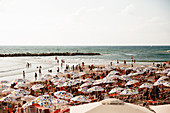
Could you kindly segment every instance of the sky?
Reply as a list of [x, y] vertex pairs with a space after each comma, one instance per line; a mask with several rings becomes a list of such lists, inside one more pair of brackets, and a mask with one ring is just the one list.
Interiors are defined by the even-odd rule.
[[0, 0], [0, 45], [57, 45], [121, 45], [170, 45], [170, 0]]

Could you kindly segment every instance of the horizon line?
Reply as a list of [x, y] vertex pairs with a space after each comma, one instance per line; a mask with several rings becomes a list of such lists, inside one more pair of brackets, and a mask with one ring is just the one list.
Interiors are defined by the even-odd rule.
[[96, 45], [88, 44], [74, 44], [76, 45], [70, 44], [60, 44], [56, 45], [52, 44], [51, 45], [45, 44], [44, 45], [42, 44], [43, 45], [37, 44], [38, 45], [32, 44], [34, 45], [27, 44], [29, 45], [24, 44], [26, 45], [0, 45], [1, 46], [152, 46], [150, 47], [155, 46], [170, 46], [170, 44], [112, 44], [114, 45], [108, 44], [94, 44]]

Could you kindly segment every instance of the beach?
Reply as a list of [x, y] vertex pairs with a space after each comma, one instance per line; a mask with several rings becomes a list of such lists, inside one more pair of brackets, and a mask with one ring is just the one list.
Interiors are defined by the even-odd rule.
[[[132, 56], [125, 60], [121, 59], [117, 60], [115, 59], [111, 59], [104, 55], [98, 56], [36, 56], [32, 57], [28, 56], [24, 57], [0, 57], [0, 65], [1, 97], [0, 101], [2, 102], [1, 107], [1, 111], [4, 111], [8, 109], [15, 111], [22, 112], [31, 112], [28, 110], [33, 109], [32, 106], [39, 110], [45, 110], [50, 113], [55, 111], [66, 112], [72, 112], [71, 106], [77, 106], [95, 102], [100, 102], [105, 99], [110, 98], [116, 98], [121, 100], [124, 102], [134, 104], [138, 106], [143, 107], [152, 111], [152, 106], [159, 105], [170, 104], [170, 97], [169, 93], [170, 81], [170, 66], [169, 62], [162, 58], [162, 62], [160, 60], [152, 59], [156, 62], [152, 62], [149, 59], [148, 62], [138, 61], [136, 57], [131, 55]], [[65, 97], [61, 95], [61, 94], [68, 95]], [[38, 75], [35, 78], [35, 72]], [[24, 92], [26, 93], [18, 94], [20, 92]], [[28, 97], [30, 99], [23, 100]], [[7, 97], [11, 99], [4, 99]], [[121, 90], [115, 90], [119, 88]]]

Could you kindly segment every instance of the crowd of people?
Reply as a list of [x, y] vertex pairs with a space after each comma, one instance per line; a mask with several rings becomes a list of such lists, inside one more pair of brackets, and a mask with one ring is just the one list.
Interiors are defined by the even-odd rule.
[[[94, 102], [103, 100], [105, 98], [112, 97], [120, 99], [126, 102], [128, 102], [136, 104], [145, 106], [149, 104], [166, 104], [170, 103], [170, 91], [169, 86], [161, 84], [154, 84], [163, 76], [165, 76], [165, 79], [161, 79], [165, 82], [165, 81], [169, 83], [170, 79], [169, 75], [168, 75], [170, 71], [170, 65], [168, 64], [162, 66], [160, 65], [154, 66], [155, 64], [149, 67], [148, 65], [143, 66], [133, 67], [126, 64], [118, 65], [113, 66], [113, 64], [107, 65], [97, 65], [99, 66], [91, 65], [86, 65], [83, 61], [82, 64], [69, 66], [70, 65], [66, 65], [66, 67], [64, 71], [66, 73], [63, 73], [59, 72], [59, 67], [56, 71], [56, 75], [45, 79], [40, 79], [44, 76], [39, 77], [39, 81], [37, 75], [35, 75], [35, 80], [34, 82], [30, 82], [26, 87], [20, 87], [23, 89], [29, 91], [31, 96], [37, 97], [43, 95], [49, 95], [54, 97], [57, 98], [54, 94], [56, 92], [61, 91], [65, 91], [71, 93], [74, 97], [76, 96], [83, 95], [89, 99], [91, 100], [89, 102]], [[119, 87], [124, 89], [137, 90], [137, 93], [125, 94], [121, 94], [122, 90], [117, 92], [111, 93], [110, 92], [113, 88], [117, 88]], [[99, 86], [104, 89], [102, 90], [88, 92], [88, 90], [82, 91], [78, 90], [84, 88], [88, 89], [93, 87], [95, 86]], [[21, 106], [27, 102], [23, 101], [21, 102], [23, 103], [15, 104], [11, 104], [7, 103], [9, 108], [9, 104], [13, 110], [15, 112], [17, 107], [23, 107]], [[70, 99], [65, 100], [68, 101], [68, 105], [75, 105], [79, 104], [88, 103], [88, 102], [83, 102], [73, 101]], [[75, 84], [70, 85], [66, 86], [63, 86], [64, 82], [68, 82], [70, 81], [80, 81]], [[41, 84], [44, 86], [43, 87], [37, 90], [33, 90], [32, 86], [37, 84]], [[144, 87], [140, 88], [140, 86], [145, 83], [149, 83], [152, 84], [152, 87]], [[132, 80], [137, 80], [138, 82], [131, 84], [127, 85], [127, 81], [128, 82]], [[17, 85], [17, 83], [13, 83], [12, 85], [11, 83], [11, 88], [15, 88], [15, 85]], [[104, 80], [108, 80], [109, 78], [110, 82], [104, 82]], [[84, 86], [82, 85], [86, 83], [90, 83], [89, 84]], [[126, 79], [122, 79], [123, 76], [126, 76]], [[63, 60], [61, 66], [65, 63]], [[23, 77], [25, 74], [25, 72], [23, 72]], [[16, 98], [21, 101], [20, 98]], [[2, 105], [5, 105], [4, 101]], [[77, 74], [77, 76], [73, 76]], [[56, 81], [53, 80], [56, 79]]]

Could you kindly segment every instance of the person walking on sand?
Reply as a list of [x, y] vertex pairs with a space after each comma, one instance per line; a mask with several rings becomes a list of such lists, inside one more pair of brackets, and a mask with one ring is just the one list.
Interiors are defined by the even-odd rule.
[[25, 79], [25, 71], [23, 71], [23, 79]]
[[37, 80], [37, 73], [35, 73], [35, 80]]

